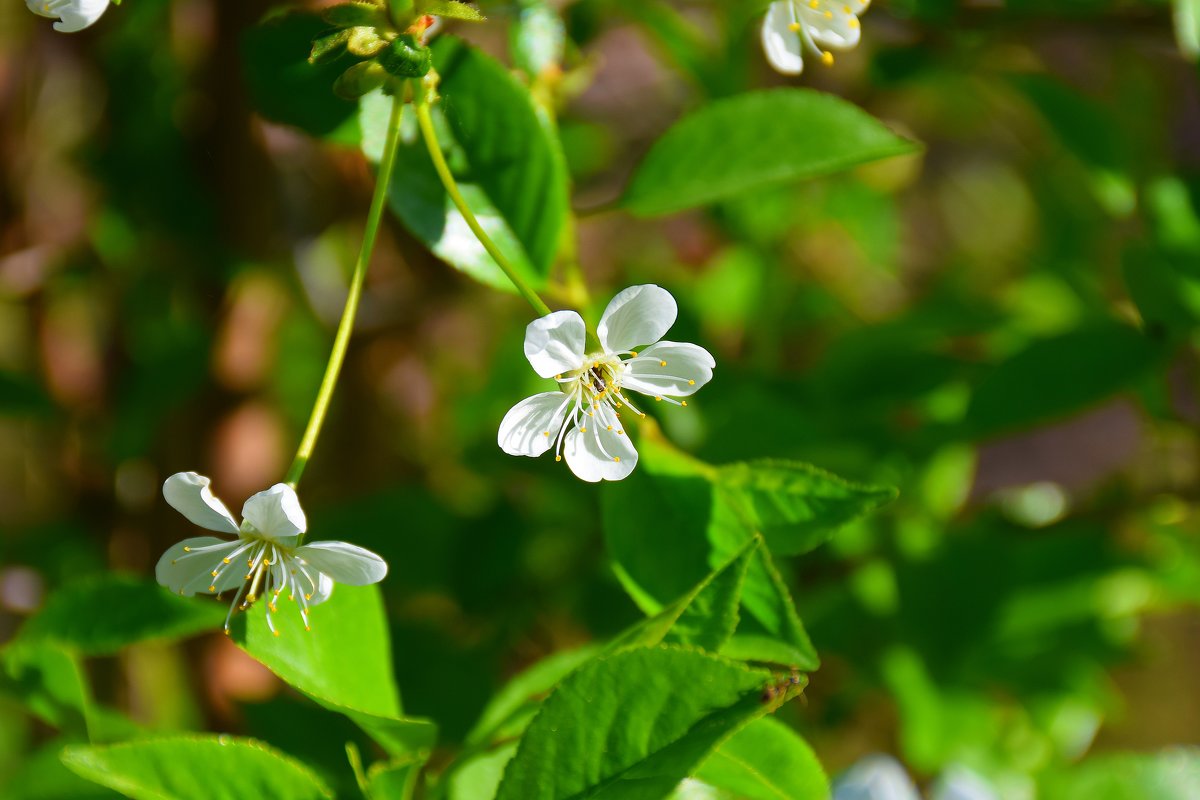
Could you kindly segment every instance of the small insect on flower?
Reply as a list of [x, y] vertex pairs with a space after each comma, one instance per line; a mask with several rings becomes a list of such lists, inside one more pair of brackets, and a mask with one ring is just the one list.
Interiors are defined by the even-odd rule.
[[804, 679], [799, 671], [794, 670], [787, 676], [778, 677], [763, 687], [760, 700], [764, 704], [770, 704], [782, 696], [785, 700], [787, 694], [797, 687], [803, 687]]
[[677, 319], [677, 304], [669, 292], [653, 284], [625, 288], [610, 301], [597, 328], [600, 351], [586, 353], [586, 328], [583, 319], [575, 311], [558, 311], [536, 320], [527, 327], [524, 351], [535, 371], [543, 378], [555, 378], [560, 390], [536, 394], [518, 403], [506, 414], [499, 428], [498, 445], [508, 454], [535, 457], [555, 448], [556, 460], [565, 460], [575, 476], [589, 482], [624, 479], [635, 467], [639, 457], [625, 427], [629, 416], [646, 416], [628, 398], [631, 391], [674, 405], [687, 406], [687, 400], [674, 399], [692, 395], [711, 379], [715, 361], [708, 351], [694, 344], [659, 341]]
[[187, 539], [169, 548], [156, 564], [156, 581], [181, 595], [218, 594], [237, 589], [224, 625], [227, 634], [234, 611], [246, 609], [259, 598], [267, 597], [266, 621], [273, 634], [279, 635], [273, 619], [280, 597], [296, 602], [305, 628], [310, 629], [310, 608], [328, 599], [336, 581], [349, 585], [369, 585], [380, 581], [387, 575], [387, 562], [371, 551], [343, 542], [316, 542], [302, 546], [297, 543], [306, 530], [306, 518], [293, 487], [280, 483], [248, 499], [243, 507], [243, 520], [240, 527], [223, 503], [210, 492], [210, 479], [192, 472], [177, 473], [164, 482], [163, 493], [168, 503], [195, 524], [206, 529], [238, 536], [232, 541], [210, 536]]
[[39, 16], [60, 20], [53, 25], [54, 30], [65, 33], [78, 32], [94, 24], [104, 13], [110, 5], [110, 0], [26, 0], [28, 9]]
[[834, 61], [832, 50], [850, 50], [858, 44], [861, 30], [858, 16], [867, 10], [870, 0], [782, 0], [770, 4], [762, 28], [762, 41], [767, 60], [780, 74], [797, 75], [803, 71], [803, 53], [805, 48], [827, 65], [832, 65]]

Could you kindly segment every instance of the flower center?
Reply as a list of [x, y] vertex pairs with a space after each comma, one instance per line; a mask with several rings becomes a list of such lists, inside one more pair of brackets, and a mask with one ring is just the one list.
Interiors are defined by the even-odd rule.
[[619, 357], [604, 352], [587, 356], [583, 366], [578, 374], [578, 383], [587, 402], [593, 403], [601, 401], [607, 396], [616, 395], [620, 390], [620, 378], [625, 366]]

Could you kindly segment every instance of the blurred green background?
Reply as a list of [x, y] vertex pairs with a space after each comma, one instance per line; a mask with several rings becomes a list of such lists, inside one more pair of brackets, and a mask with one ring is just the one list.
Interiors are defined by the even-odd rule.
[[[763, 457], [805, 460], [855, 481], [900, 487], [900, 499], [802, 559], [780, 560], [823, 663], [804, 696], [779, 714], [804, 734], [832, 775], [869, 752], [893, 752], [922, 780], [965, 763], [1013, 798], [1089, 755], [1200, 743], [1200, 515], [1200, 380], [1200, 84], [1168, 2], [892, 0], [863, 16], [864, 43], [829, 69], [813, 63], [797, 82], [850, 99], [925, 149], [847, 173], [653, 221], [606, 210], [649, 145], [685, 111], [751, 88], [787, 84], [762, 59], [755, 3], [582, 0], [560, 6], [570, 38], [558, 119], [575, 190], [581, 263], [597, 310], [622, 286], [649, 281], [670, 289], [681, 304], [673, 339], [702, 343], [718, 359], [716, 378], [691, 405], [657, 414], [668, 439], [712, 464]], [[86, 33], [63, 37], [16, 2], [0, 5], [0, 643], [59, 588], [114, 570], [147, 577], [161, 552], [192, 529], [160, 499], [161, 481], [183, 469], [207, 474], [230, 507], [283, 477], [323, 371], [374, 180], [350, 133], [315, 138], [255, 114], [245, 76], [243, 35], [269, 8], [259, 0], [126, 0]], [[641, 616], [612, 573], [600, 509], [615, 487], [585, 486], [554, 461], [507, 458], [494, 443], [499, 419], [517, 399], [544, 388], [520, 355], [527, 307], [448, 268], [391, 217], [382, 233], [348, 365], [302, 492], [314, 531], [372, 548], [392, 565], [384, 588], [406, 711], [438, 719], [449, 753], [505, 679], [548, 654], [612, 635]], [[85, 665], [97, 700], [153, 730], [208, 729], [256, 735], [340, 776], [345, 755], [322, 750], [300, 734], [316, 712], [216, 631], [178, 645], [140, 644]], [[0, 795], [74, 797], [29, 777], [60, 734], [12, 691], [0, 695]], [[518, 4], [484, 3], [488, 24], [452, 29], [505, 61]], [[652, 541], [661, 522], [649, 517], [636, 534]]]

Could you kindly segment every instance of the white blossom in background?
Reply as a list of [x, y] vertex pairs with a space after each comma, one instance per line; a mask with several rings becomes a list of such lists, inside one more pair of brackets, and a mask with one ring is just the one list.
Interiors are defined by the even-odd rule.
[[583, 319], [575, 311], [558, 311], [536, 320], [527, 327], [524, 350], [537, 375], [557, 380], [560, 390], [533, 395], [514, 406], [501, 421], [497, 443], [508, 454], [536, 457], [554, 448], [557, 460], [565, 459], [573, 474], [586, 481], [621, 480], [635, 468], [639, 456], [626, 430], [627, 413], [645, 416], [629, 399], [628, 392], [636, 392], [662, 402], [686, 406], [686, 398], [710, 381], [715, 362], [709, 352], [694, 344], [659, 341], [677, 319], [677, 304], [669, 292], [653, 284], [627, 288], [611, 300], [597, 327], [600, 351], [586, 353], [586, 328]]
[[877, 754], [866, 756], [857, 762], [833, 783], [833, 800], [921, 800], [918, 790], [902, 765], [891, 756]]
[[870, 0], [781, 0], [770, 5], [763, 23], [762, 32], [763, 47], [768, 61], [780, 73], [796, 76], [803, 71], [803, 51], [807, 50], [827, 65], [833, 65], [833, 50], [850, 50], [858, 44], [861, 30], [858, 16], [867, 10]]
[[95, 23], [104, 13], [110, 5], [110, 0], [26, 0], [28, 9], [37, 15], [60, 20], [53, 25], [54, 30], [65, 33], [79, 32]]
[[216, 594], [236, 590], [224, 625], [227, 634], [234, 610], [244, 610], [259, 598], [268, 596], [266, 620], [271, 632], [278, 636], [273, 617], [280, 596], [296, 602], [305, 628], [310, 629], [309, 609], [330, 597], [335, 581], [350, 585], [369, 585], [380, 581], [387, 575], [387, 563], [376, 554], [345, 542], [321, 542], [297, 545], [308, 524], [293, 487], [280, 483], [248, 499], [243, 507], [240, 527], [223, 503], [210, 492], [210, 479], [193, 472], [176, 473], [164, 483], [163, 494], [168, 503], [195, 524], [212, 531], [238, 536], [233, 541], [209, 536], [187, 539], [169, 548], [156, 564], [156, 581], [181, 595]]

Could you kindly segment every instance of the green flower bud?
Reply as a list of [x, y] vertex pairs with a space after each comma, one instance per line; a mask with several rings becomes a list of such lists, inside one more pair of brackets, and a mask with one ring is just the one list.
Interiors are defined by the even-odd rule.
[[388, 80], [389, 74], [376, 61], [368, 61], [353, 65], [342, 74], [335, 82], [333, 88], [336, 95], [348, 100], [355, 100], [382, 86]]
[[397, 77], [408, 78], [422, 77], [432, 69], [432, 53], [428, 48], [420, 45], [412, 35], [404, 34], [392, 41], [389, 47], [379, 53], [377, 60], [387, 72]]

